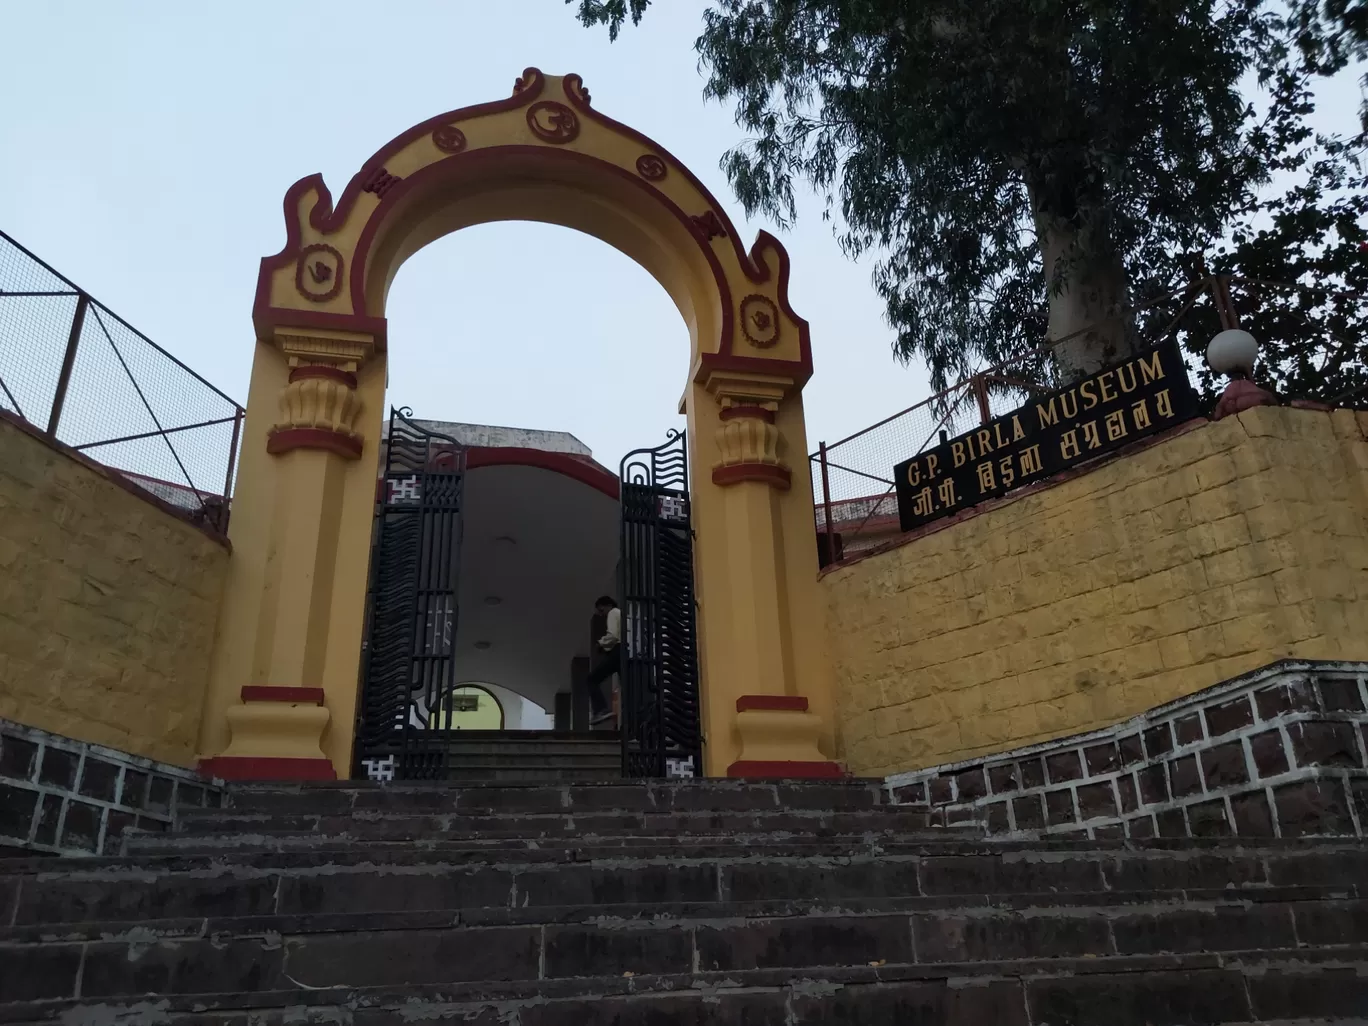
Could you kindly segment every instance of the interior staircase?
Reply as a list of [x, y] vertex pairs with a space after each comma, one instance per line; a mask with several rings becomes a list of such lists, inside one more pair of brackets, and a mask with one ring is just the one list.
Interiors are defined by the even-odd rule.
[[282, 1026], [286, 1023], [615, 1026], [880, 1026], [1175, 1026], [1182, 1023], [1368, 1023], [1368, 848], [1350, 841], [989, 841], [967, 829], [933, 828], [924, 812], [886, 805], [880, 783], [655, 782], [432, 787], [364, 784], [235, 787], [223, 808], [184, 815], [175, 834], [129, 836], [124, 857], [0, 861], [0, 1023], [60, 1023], [66, 1026]]
[[621, 779], [622, 749], [619, 734], [615, 731], [576, 732], [545, 730], [463, 730], [451, 732], [433, 732], [441, 735], [433, 740], [444, 764], [443, 775], [450, 782], [552, 783]]

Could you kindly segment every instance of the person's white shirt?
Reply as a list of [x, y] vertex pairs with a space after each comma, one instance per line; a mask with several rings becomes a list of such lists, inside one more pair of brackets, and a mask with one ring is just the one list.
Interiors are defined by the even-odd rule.
[[621, 643], [621, 611], [619, 607], [614, 607], [607, 613], [606, 620], [607, 632], [604, 637], [600, 639], [599, 646], [606, 651], [610, 651]]

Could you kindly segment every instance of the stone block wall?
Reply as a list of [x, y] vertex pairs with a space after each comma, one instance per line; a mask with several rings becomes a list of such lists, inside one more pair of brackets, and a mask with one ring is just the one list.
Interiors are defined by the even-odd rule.
[[1368, 659], [1368, 413], [1262, 407], [1213, 424], [1202, 421], [908, 536], [900, 545], [824, 574], [843, 758], [856, 775], [881, 776], [954, 762], [1106, 726], [1280, 659]]
[[1110, 728], [992, 757], [888, 778], [893, 803], [934, 810], [936, 823], [982, 822], [992, 834], [1082, 837], [1298, 837], [1311, 835], [1368, 837], [1368, 664], [1289, 662], [1280, 663], [1169, 704]]
[[193, 766], [212, 642], [229, 555], [225, 541], [192, 524], [163, 504], [126, 484], [112, 472], [45, 438], [10, 417], [0, 417], [0, 718], [180, 766]]
[[182, 769], [0, 720], [0, 853], [43, 852], [69, 855], [118, 854], [125, 830], [166, 831], [180, 808], [218, 807], [222, 801], [222, 786]]

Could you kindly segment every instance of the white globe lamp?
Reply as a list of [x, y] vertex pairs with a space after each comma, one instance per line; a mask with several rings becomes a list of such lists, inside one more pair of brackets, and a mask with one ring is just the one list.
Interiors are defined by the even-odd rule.
[[1241, 329], [1233, 328], [1221, 331], [1213, 337], [1206, 351], [1207, 364], [1214, 372], [1234, 378], [1251, 378], [1258, 355], [1258, 343], [1252, 334]]

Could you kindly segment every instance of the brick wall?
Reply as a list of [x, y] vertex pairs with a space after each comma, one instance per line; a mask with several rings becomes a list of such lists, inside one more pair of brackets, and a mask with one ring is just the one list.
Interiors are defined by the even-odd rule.
[[936, 823], [982, 822], [992, 834], [1112, 837], [1247, 837], [1368, 836], [1368, 664], [1284, 662], [1203, 691], [1110, 728], [980, 760], [892, 777], [888, 780], [893, 802], [933, 810]]
[[178, 810], [186, 808], [218, 807], [222, 802], [221, 782], [205, 780], [190, 771], [0, 720], [0, 853], [32, 851], [70, 855], [119, 854], [125, 831], [166, 832], [172, 825]]
[[1062, 477], [919, 532], [901, 545], [824, 575], [844, 758], [853, 773], [879, 776], [966, 759], [1112, 724], [1282, 658], [1368, 660], [1368, 413], [1264, 407], [1215, 423], [1200, 422], [1068, 477]]
[[211, 646], [229, 553], [223, 542], [119, 482], [108, 471], [42, 439], [10, 419], [0, 418], [0, 718], [183, 767], [193, 765]]

